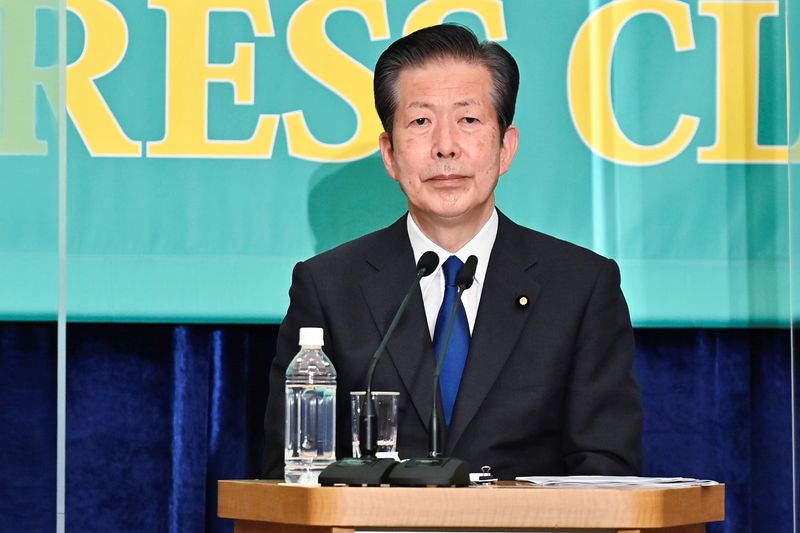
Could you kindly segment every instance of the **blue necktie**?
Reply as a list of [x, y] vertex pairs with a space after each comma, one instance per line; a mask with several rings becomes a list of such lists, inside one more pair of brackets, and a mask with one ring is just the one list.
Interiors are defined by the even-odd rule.
[[[470, 344], [470, 332], [466, 314], [462, 304], [455, 315], [453, 327], [440, 377], [441, 396], [446, 426], [449, 428], [456, 399]], [[457, 292], [456, 279], [463, 265], [462, 261], [455, 256], [450, 256], [443, 264], [445, 283], [444, 297], [440, 308], [435, 327], [433, 340], [434, 352], [437, 358], [443, 343], [448, 320], [456, 301]]]

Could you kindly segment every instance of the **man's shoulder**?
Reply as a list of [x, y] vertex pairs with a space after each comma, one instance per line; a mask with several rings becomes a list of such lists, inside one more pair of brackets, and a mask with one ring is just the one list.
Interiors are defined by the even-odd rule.
[[537, 260], [551, 262], [561, 265], [582, 265], [597, 268], [606, 263], [608, 259], [586, 247], [570, 242], [549, 234], [526, 227], [516, 223], [506, 217], [501, 217], [501, 226], [508, 234], [508, 244], [523, 250], [527, 249]]
[[391, 225], [367, 234], [320, 253], [304, 261], [305, 266], [315, 271], [336, 273], [365, 264], [372, 258], [395, 252], [408, 242], [405, 221], [405, 215]]

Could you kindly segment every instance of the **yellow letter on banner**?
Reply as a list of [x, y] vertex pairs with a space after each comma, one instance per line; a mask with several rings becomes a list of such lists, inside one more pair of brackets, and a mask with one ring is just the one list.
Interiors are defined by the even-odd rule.
[[382, 127], [374, 108], [374, 100], [372, 92], [372, 72], [341, 51], [328, 39], [325, 29], [326, 19], [336, 11], [349, 10], [359, 14], [366, 20], [371, 40], [388, 39], [389, 31], [385, 0], [310, 0], [302, 4], [294, 13], [287, 27], [287, 40], [290, 52], [294, 60], [305, 72], [342, 98], [355, 111], [357, 122], [356, 131], [349, 140], [340, 144], [327, 144], [316, 139], [309, 130], [302, 110], [283, 113], [289, 154], [297, 158], [325, 162], [344, 162], [362, 158], [376, 151]]
[[0, 150], [0, 154], [28, 155], [47, 154], [47, 144], [35, 137], [35, 102], [36, 86], [41, 85], [52, 107], [58, 97], [58, 70], [53, 66], [40, 68], [35, 66], [36, 47], [36, 10], [44, 8], [57, 10], [57, 2], [53, 0], [43, 1], [0, 0], [0, 69]]
[[404, 25], [403, 34], [407, 35], [419, 29], [441, 23], [448, 15], [458, 12], [466, 12], [475, 14], [483, 24], [487, 39], [495, 41], [501, 41], [507, 38], [502, 2], [498, 0], [426, 0], [414, 9], [408, 17]]
[[94, 80], [113, 70], [122, 59], [127, 49], [128, 39], [128, 30], [125, 20], [116, 7], [104, 0], [68, 0], [68, 8], [80, 18], [84, 26], [85, 40], [83, 53], [67, 70], [67, 108], [76, 127], [90, 154], [97, 156], [141, 156], [141, 143], [133, 141], [124, 133], [97, 87]]
[[716, 141], [711, 147], [698, 148], [698, 161], [702, 163], [786, 163], [788, 155], [787, 146], [766, 146], [758, 144], [759, 70], [759, 29], [761, 18], [778, 15], [778, 0], [772, 1], [700, 1], [699, 14], [715, 17], [718, 28], [718, 52]]
[[627, 138], [617, 122], [612, 103], [611, 82], [612, 59], [617, 37], [626, 23], [636, 16], [645, 13], [659, 14], [669, 25], [676, 52], [694, 49], [694, 43], [689, 6], [683, 2], [675, 0], [617, 0], [600, 7], [589, 16], [580, 29], [573, 42], [568, 65], [568, 97], [571, 116], [578, 132], [584, 142], [597, 154], [613, 162], [631, 165], [653, 165], [671, 159], [684, 150], [693, 137], [699, 123], [698, 117], [681, 114], [674, 129], [664, 141], [653, 145], [640, 145]]
[[165, 136], [161, 141], [147, 143], [148, 155], [159, 157], [218, 157], [267, 158], [271, 157], [279, 119], [277, 115], [261, 115], [251, 138], [243, 141], [221, 140], [209, 140], [207, 132], [208, 120], [207, 98], [209, 81], [226, 82], [233, 84], [235, 104], [252, 104], [254, 100], [254, 43], [236, 43], [234, 61], [229, 64], [208, 64], [209, 36], [209, 16], [212, 11], [231, 11], [244, 12], [249, 16], [256, 36], [273, 36], [274, 32], [268, 0], [149, 0], [149, 6], [164, 10], [167, 16], [167, 80]]

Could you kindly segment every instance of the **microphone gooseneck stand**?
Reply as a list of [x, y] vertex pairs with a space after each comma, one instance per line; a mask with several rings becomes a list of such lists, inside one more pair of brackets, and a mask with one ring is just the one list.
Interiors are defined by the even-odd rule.
[[393, 459], [376, 457], [377, 447], [377, 418], [372, 394], [373, 378], [378, 363], [411, 298], [421, 279], [435, 271], [439, 262], [438, 256], [433, 251], [427, 251], [419, 258], [415, 279], [398, 308], [388, 329], [381, 342], [371, 358], [367, 373], [364, 403], [364, 407], [359, 418], [359, 446], [362, 457], [356, 458], [350, 457], [334, 462], [323, 470], [318, 478], [321, 485], [328, 486], [333, 485], [374, 486], [386, 483], [388, 474], [398, 463]]
[[456, 458], [443, 456], [444, 442], [444, 435], [441, 409], [439, 408], [440, 390], [439, 380], [456, 315], [461, 302], [462, 293], [472, 286], [477, 265], [477, 258], [473, 254], [467, 260], [458, 275], [456, 282], [457, 288], [456, 301], [448, 319], [444, 340], [438, 355], [436, 368], [434, 374], [432, 407], [431, 411], [429, 433], [429, 457], [412, 459], [398, 465], [389, 473], [389, 484], [395, 486], [469, 486], [469, 469], [466, 462]]

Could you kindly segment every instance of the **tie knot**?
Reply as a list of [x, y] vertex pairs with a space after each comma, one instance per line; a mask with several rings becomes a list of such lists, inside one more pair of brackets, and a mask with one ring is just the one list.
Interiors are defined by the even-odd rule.
[[443, 269], [446, 285], [452, 287], [456, 287], [456, 279], [464, 264], [457, 256], [453, 255], [446, 260], [443, 265]]

